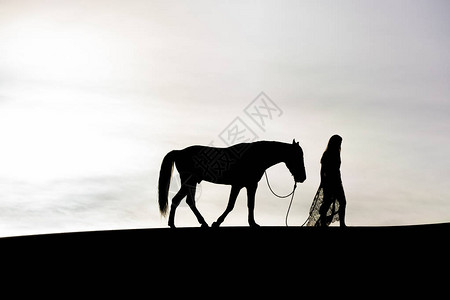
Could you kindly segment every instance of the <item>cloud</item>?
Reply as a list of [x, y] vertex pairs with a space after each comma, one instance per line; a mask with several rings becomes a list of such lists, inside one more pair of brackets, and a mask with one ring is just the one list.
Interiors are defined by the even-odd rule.
[[[320, 156], [330, 135], [338, 133], [344, 137], [342, 171], [348, 200], [349, 224], [386, 224], [440, 221], [445, 218], [449, 162], [447, 134], [449, 130], [449, 64], [448, 3], [444, 1], [421, 2], [349, 1], [337, 4], [333, 1], [193, 2], [188, 4], [163, 1], [112, 1], [40, 3], [11, 1], [2, 4], [0, 62], [2, 82], [0, 136], [5, 145], [0, 149], [1, 179], [9, 184], [1, 186], [2, 224], [12, 232], [24, 232], [136, 226], [165, 226], [153, 205], [160, 162], [167, 152], [194, 144], [206, 144], [215, 139], [237, 115], [245, 118], [244, 109], [262, 90], [283, 110], [283, 115], [258, 134], [259, 138], [289, 142], [296, 137], [304, 148], [308, 179], [297, 193], [290, 219], [294, 223], [304, 218], [319, 182]], [[204, 183], [199, 207], [209, 221], [225, 209], [228, 189]], [[261, 223], [278, 224], [284, 220], [285, 203], [274, 201], [261, 183], [256, 208], [262, 218]], [[274, 185], [283, 191], [291, 188], [286, 168], [271, 169]], [[229, 223], [246, 224], [245, 196], [241, 196], [243, 205]], [[190, 211], [181, 211], [180, 225], [197, 225]]]

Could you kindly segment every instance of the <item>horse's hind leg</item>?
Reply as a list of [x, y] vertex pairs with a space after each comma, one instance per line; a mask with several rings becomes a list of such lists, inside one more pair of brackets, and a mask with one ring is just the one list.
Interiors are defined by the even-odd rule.
[[209, 227], [203, 217], [198, 210], [196, 206], [195, 201], [196, 183], [194, 182], [187, 184], [188, 190], [187, 198], [186, 201], [189, 206], [195, 215], [198, 221], [201, 225], [203, 227]]
[[227, 215], [231, 212], [234, 207], [237, 197], [242, 187], [234, 185], [233, 185], [231, 189], [229, 201], [226, 209], [222, 215], [217, 219], [217, 221], [212, 224], [212, 227], [219, 227], [222, 222], [223, 224], [223, 222]]
[[168, 224], [171, 228], [175, 228], [175, 224], [174, 221], [176, 208], [177, 208], [183, 198], [187, 195], [188, 191], [188, 188], [184, 185], [182, 185], [180, 189], [177, 193], [172, 199], [172, 202], [170, 211]]

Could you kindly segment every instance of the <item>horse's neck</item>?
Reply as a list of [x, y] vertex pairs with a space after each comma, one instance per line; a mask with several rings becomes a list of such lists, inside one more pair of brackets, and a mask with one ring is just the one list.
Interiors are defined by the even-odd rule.
[[287, 149], [289, 145], [289, 144], [278, 142], [264, 142], [261, 146], [262, 152], [264, 157], [265, 158], [261, 160], [262, 162], [262, 166], [266, 169], [272, 166], [281, 162], [285, 162], [287, 153]]

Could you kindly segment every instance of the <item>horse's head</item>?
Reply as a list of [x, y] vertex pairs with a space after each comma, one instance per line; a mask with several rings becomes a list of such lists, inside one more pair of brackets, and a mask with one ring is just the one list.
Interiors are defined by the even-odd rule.
[[294, 138], [291, 146], [291, 150], [290, 150], [288, 155], [287, 155], [285, 163], [287, 167], [293, 176], [295, 181], [295, 182], [299, 182], [301, 183], [305, 181], [306, 179], [306, 172], [305, 168], [304, 163], [303, 151], [298, 142], [297, 143]]

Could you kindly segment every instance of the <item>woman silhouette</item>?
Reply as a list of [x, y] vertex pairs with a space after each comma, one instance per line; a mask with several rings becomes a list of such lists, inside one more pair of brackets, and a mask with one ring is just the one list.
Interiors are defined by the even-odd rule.
[[310, 214], [307, 222], [307, 226], [327, 226], [331, 223], [340, 220], [340, 227], [346, 227], [345, 222], [345, 217], [346, 199], [341, 179], [340, 168], [341, 162], [340, 155], [342, 139], [339, 135], [333, 135], [330, 139], [327, 147], [321, 159], [321, 182], [310, 209]]

